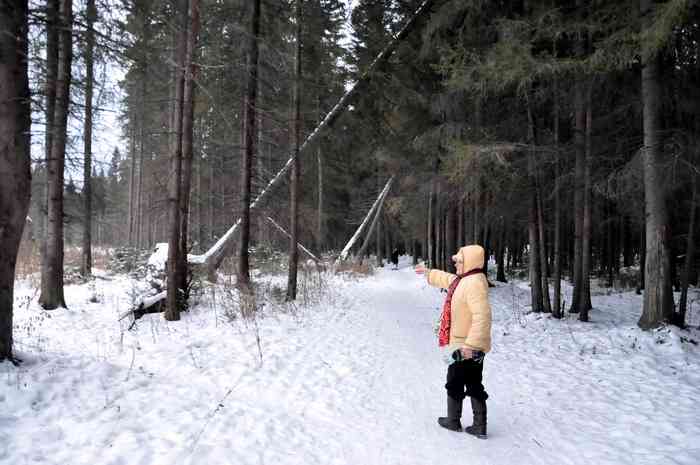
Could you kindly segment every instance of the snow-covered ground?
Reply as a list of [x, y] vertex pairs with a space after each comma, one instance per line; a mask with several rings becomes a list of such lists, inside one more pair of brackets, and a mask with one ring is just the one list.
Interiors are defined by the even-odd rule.
[[229, 318], [224, 308], [237, 298], [222, 288], [207, 293], [203, 303], [184, 315], [181, 322], [168, 323], [159, 315], [146, 315], [129, 331], [130, 320], [117, 320], [128, 308], [134, 283], [123, 277], [108, 277], [89, 285], [67, 286], [66, 297], [70, 310], [42, 311], [29, 285], [17, 286], [16, 348], [23, 365], [0, 364], [0, 464], [111, 464], [460, 464], [700, 464], [700, 349], [680, 337], [700, 342], [698, 333], [665, 329], [644, 333], [636, 328], [641, 298], [631, 293], [594, 296], [593, 323], [581, 324], [572, 317], [558, 322], [544, 315], [527, 314], [528, 290], [523, 283], [500, 285], [492, 290], [494, 348], [485, 360], [485, 383], [489, 395], [489, 439], [484, 441], [438, 428], [435, 418], [445, 410], [444, 366], [437, 348], [434, 330], [444, 295], [430, 287], [403, 262], [399, 271], [384, 269], [367, 278], [331, 277], [320, 303], [294, 309], [278, 305], [267, 306], [255, 322]]

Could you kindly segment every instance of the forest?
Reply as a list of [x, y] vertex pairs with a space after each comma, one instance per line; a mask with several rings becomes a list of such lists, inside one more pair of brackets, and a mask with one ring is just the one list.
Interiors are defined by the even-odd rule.
[[[0, 0], [0, 463], [85, 464], [159, 463], [422, 464], [473, 459], [479, 464], [697, 463], [697, 401], [700, 396], [700, 308], [697, 208], [700, 201], [700, 3], [689, 0]], [[448, 383], [455, 363], [477, 361], [481, 400], [471, 392], [475, 437], [486, 439], [486, 400], [490, 395], [489, 445], [448, 436], [432, 419], [445, 375], [434, 336], [454, 342], [458, 285], [483, 279], [483, 295], [466, 297], [471, 328], [484, 324], [488, 344], [460, 348], [447, 357]], [[445, 428], [461, 432], [460, 415], [448, 388], [448, 416], [437, 420]], [[468, 244], [486, 252], [476, 269], [463, 269]], [[479, 303], [489, 317], [474, 316]]]

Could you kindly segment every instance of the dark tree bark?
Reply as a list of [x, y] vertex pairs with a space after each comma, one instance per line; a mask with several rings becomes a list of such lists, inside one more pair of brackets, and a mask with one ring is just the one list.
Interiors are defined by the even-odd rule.
[[[250, 286], [249, 258], [251, 186], [252, 174], [252, 162], [256, 150], [255, 143], [258, 81], [258, 63], [261, 17], [261, 0], [253, 0], [247, 57], [246, 87], [244, 101], [243, 118], [244, 122], [243, 133], [241, 179], [241, 198], [240, 202], [241, 218], [241, 228], [238, 252], [237, 277], [239, 286], [245, 290], [249, 290]], [[296, 232], [293, 224], [290, 229], [291, 239], [290, 253], [296, 253], [296, 245], [297, 241]]]
[[452, 254], [456, 253], [458, 247], [456, 237], [456, 209], [454, 205], [448, 204], [446, 215], [445, 229], [446, 237], [445, 242], [447, 259], [446, 263], [447, 267], [445, 269], [452, 273], [456, 272], [455, 264], [451, 259]]
[[536, 194], [537, 200], [538, 240], [538, 244], [540, 256], [540, 266], [542, 289], [542, 295], [543, 311], [546, 313], [552, 313], [549, 290], [547, 257], [546, 244], [546, 238], [543, 209], [544, 209], [540, 186], [538, 186]]
[[692, 276], [695, 260], [695, 235], [698, 191], [697, 180], [697, 176], [694, 172], [692, 175], [692, 195], [690, 203], [690, 210], [688, 230], [686, 241], [686, 252], [683, 272], [681, 279], [681, 291], [678, 312], [675, 316], [675, 324], [681, 328], [685, 327], [685, 323], [687, 311], [687, 297], [691, 274]]
[[586, 116], [583, 83], [581, 79], [577, 79], [574, 85], [575, 101], [575, 120], [574, 135], [575, 157], [574, 192], [574, 236], [573, 259], [573, 289], [570, 313], [578, 313], [581, 307], [583, 280], [583, 230], [585, 203], [585, 136]]
[[42, 273], [41, 295], [39, 301], [44, 309], [54, 309], [65, 305], [63, 286], [63, 190], [65, 155], [70, 94], [72, 53], [72, 0], [60, 0], [58, 25], [60, 25], [59, 40], [59, 53], [57, 75], [55, 112], [54, 112], [51, 142], [51, 152], [48, 164], [48, 225], [46, 253], [45, 262], [41, 265], [46, 268]]
[[434, 163], [434, 171], [433, 176], [430, 182], [430, 188], [428, 202], [428, 214], [427, 237], [427, 259], [429, 267], [436, 267], [437, 265], [435, 249], [435, 235], [436, 229], [435, 225], [436, 211], [436, 185], [437, 181], [436, 179], [439, 168], [439, 161], [437, 158]]
[[295, 71], [292, 108], [293, 112], [293, 159], [290, 177], [290, 236], [288, 282], [286, 300], [296, 300], [297, 290], [298, 250], [296, 244], [298, 239], [299, 199], [300, 191], [301, 161], [298, 155], [301, 144], [301, 90], [302, 68], [301, 56], [302, 42], [302, 0], [295, 0], [296, 35]]
[[86, 11], [87, 26], [86, 35], [86, 48], [85, 55], [86, 69], [85, 92], [85, 111], [84, 132], [83, 136], [84, 144], [83, 194], [84, 206], [83, 233], [81, 275], [86, 276], [91, 276], [92, 258], [91, 252], [92, 242], [92, 191], [91, 187], [92, 167], [92, 142], [93, 110], [92, 106], [93, 98], [94, 72], [93, 73], [95, 40], [94, 25], [97, 16], [95, 0], [87, 0]]
[[529, 269], [531, 293], [531, 304], [533, 312], [539, 312], [543, 311], [542, 280], [539, 255], [538, 233], [537, 226], [537, 205], [536, 194], [532, 191], [530, 202], [528, 228], [528, 234], [530, 247], [529, 254]]
[[[383, 234], [382, 227], [381, 215], [377, 215], [374, 220], [377, 220], [376, 231], [376, 265], [379, 267], [383, 267], [384, 261], [384, 257], [382, 244], [384, 238]], [[377, 173], [377, 187], [380, 192], [382, 187], [379, 182], [379, 174], [378, 161], [374, 160], [377, 165], [376, 175]], [[382, 200], [382, 204], [380, 204], [378, 212], [380, 213], [383, 202]]]
[[171, 170], [168, 189], [169, 232], [169, 242], [167, 268], [168, 280], [166, 309], [164, 313], [164, 318], [169, 321], [177, 321], [184, 306], [183, 291], [182, 284], [185, 280], [180, 253], [180, 204], [182, 169], [183, 104], [185, 72], [185, 62], [187, 43], [187, 30], [188, 0], [179, 0], [177, 6], [176, 54], [174, 80], [174, 97], [171, 134], [172, 141], [171, 154]]
[[0, 245], [0, 318], [0, 361], [7, 360], [16, 361], [13, 357], [13, 293], [16, 261], [30, 200], [30, 129], [31, 129], [27, 58], [28, 54], [28, 2], [24, 0], [0, 0]]
[[506, 283], [507, 281], [505, 271], [505, 265], [504, 263], [505, 259], [506, 241], [507, 235], [506, 230], [505, 217], [501, 217], [499, 221], [498, 236], [499, 234], [496, 254], [497, 274], [496, 280], [500, 282]]
[[528, 225], [529, 253], [529, 271], [531, 291], [531, 304], [533, 312], [539, 312], [544, 311], [543, 289], [543, 281], [541, 257], [540, 250], [543, 246], [539, 239], [538, 216], [538, 187], [535, 156], [537, 141], [534, 117], [530, 103], [529, 95], [527, 92], [525, 96], [528, 124], [528, 143], [530, 147], [530, 152], [528, 155], [528, 172], [530, 191], [529, 195], [530, 199]]
[[187, 291], [187, 255], [189, 251], [188, 228], [190, 212], [190, 197], [192, 174], [194, 129], [193, 122], [194, 114], [195, 82], [197, 71], [195, 59], [200, 23], [199, 0], [190, 0], [190, 26], [187, 32], [187, 46], [186, 50], [184, 88], [183, 92], [182, 155], [181, 189], [179, 202], [180, 206], [180, 227], [179, 254], [181, 273], [179, 287], [185, 291], [185, 300], [189, 297]]
[[48, 239], [48, 198], [49, 186], [48, 169], [51, 158], [52, 141], [56, 99], [56, 93], [58, 66], [58, 26], [59, 0], [47, 0], [46, 7], [47, 22], [46, 27], [46, 53], [45, 118], [46, 122], [45, 139], [45, 163], [43, 175], [44, 188], [40, 199], [41, 205], [42, 233], [40, 250], [41, 254], [41, 282], [48, 282], [48, 267], [43, 265], [46, 261], [46, 251]]
[[[671, 321], [673, 314], [673, 298], [671, 281], [670, 236], [668, 220], [668, 212], [665, 198], [661, 128], [662, 91], [660, 57], [652, 56], [645, 58], [642, 68], [642, 89], [644, 140], [643, 155], [645, 198], [646, 242], [645, 285], [643, 311], [638, 323], [641, 328], [646, 329], [655, 327], [662, 323]], [[653, 0], [640, 0], [640, 8], [643, 19], [647, 20], [652, 16]]]
[[581, 293], [579, 297], [579, 320], [584, 322], [589, 320], [588, 312], [592, 307], [590, 293], [591, 251], [592, 202], [591, 181], [592, 145], [592, 83], [589, 83], [586, 99], [586, 119], [585, 142], [584, 177], [583, 209], [582, 240], [581, 281]]
[[[554, 318], [562, 318], [561, 299], [561, 228], [562, 218], [561, 179], [561, 165], [559, 153], [556, 153], [554, 197], [555, 206], [554, 231], [553, 272], [552, 276], [553, 280], [553, 289], [552, 312]], [[558, 151], [560, 139], [560, 116], [559, 95], [558, 80], [555, 76], [554, 83], [554, 119], [553, 123], [554, 133], [554, 146]]]
[[458, 248], [466, 245], [465, 240], [464, 224], [465, 220], [464, 215], [464, 200], [461, 196], [458, 200], [456, 208], [457, 210], [457, 216], [456, 220], [457, 224], [457, 235], [456, 240]]

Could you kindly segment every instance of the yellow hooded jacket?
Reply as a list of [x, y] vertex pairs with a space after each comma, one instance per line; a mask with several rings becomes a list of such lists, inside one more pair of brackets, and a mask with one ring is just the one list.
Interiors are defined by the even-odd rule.
[[[491, 311], [488, 299], [488, 283], [484, 274], [480, 273], [465, 277], [459, 283], [453, 294], [451, 304], [451, 320], [449, 346], [453, 350], [464, 346], [485, 352], [489, 352], [491, 348]], [[483, 247], [476, 245], [470, 245], [459, 249], [458, 254], [462, 255], [465, 272], [483, 267], [485, 253]], [[430, 269], [427, 274], [427, 281], [431, 286], [447, 289], [457, 276], [453, 274], [434, 269]]]

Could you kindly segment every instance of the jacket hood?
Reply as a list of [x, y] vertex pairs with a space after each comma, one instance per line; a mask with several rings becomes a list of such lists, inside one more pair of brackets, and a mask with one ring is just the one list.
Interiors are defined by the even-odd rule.
[[464, 271], [468, 272], [475, 269], [480, 269], [484, 268], [485, 252], [482, 246], [476, 245], [469, 245], [459, 249], [458, 253], [461, 254], [464, 265]]

